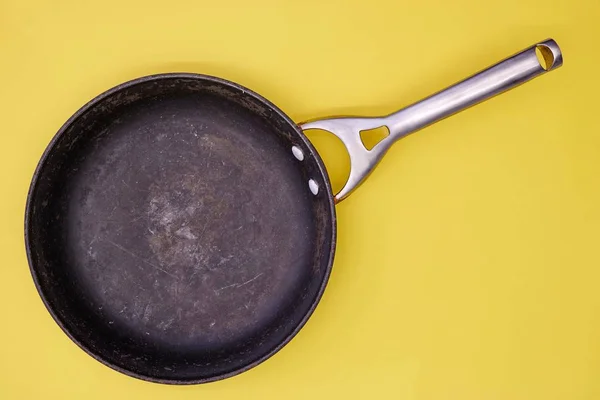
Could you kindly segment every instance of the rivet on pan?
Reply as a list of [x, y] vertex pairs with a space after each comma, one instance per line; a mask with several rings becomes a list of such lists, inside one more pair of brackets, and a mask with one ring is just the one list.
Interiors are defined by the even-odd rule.
[[310, 179], [308, 183], [309, 184], [309, 188], [313, 195], [317, 195], [319, 191], [319, 187], [317, 183], [317, 182], [312, 179]]
[[299, 147], [295, 146], [292, 147], [292, 152], [295, 157], [300, 161], [302, 161], [304, 160], [304, 156], [303, 152]]

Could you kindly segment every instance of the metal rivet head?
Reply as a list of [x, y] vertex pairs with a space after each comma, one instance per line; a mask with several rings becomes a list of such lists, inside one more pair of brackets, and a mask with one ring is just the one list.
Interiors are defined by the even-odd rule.
[[313, 195], [317, 195], [319, 191], [319, 186], [317, 183], [317, 182], [312, 179], [310, 179], [308, 183], [309, 188]]
[[300, 160], [298, 161], [303, 161], [304, 159], [304, 154], [302, 150], [298, 147], [297, 146], [293, 146], [292, 148], [292, 152], [296, 159]]

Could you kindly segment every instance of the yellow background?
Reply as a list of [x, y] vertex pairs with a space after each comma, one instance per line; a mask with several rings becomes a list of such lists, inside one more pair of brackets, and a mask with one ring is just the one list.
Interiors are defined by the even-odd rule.
[[[40, 1], [0, 0], [0, 248], [0, 399], [328, 399], [600, 399], [600, 146], [598, 52], [600, 4], [597, 0], [518, 0], [224, 1], [76, 0]], [[289, 345], [261, 366], [237, 377], [207, 385], [179, 387], [147, 383], [119, 374], [90, 358], [67, 338], [48, 315], [32, 284], [24, 251], [23, 228], [24, 203], [31, 176], [43, 149], [64, 121], [91, 97], [123, 81], [150, 73], [180, 71], [209, 73], [237, 81], [268, 97], [297, 121], [332, 114], [379, 115], [400, 108], [547, 37], [555, 38], [564, 52], [565, 66], [523, 86], [411, 136], [395, 145], [369, 180], [338, 208], [339, 240], [333, 275], [323, 300], [309, 323]], [[312, 134], [338, 188], [348, 163], [335, 139]]]

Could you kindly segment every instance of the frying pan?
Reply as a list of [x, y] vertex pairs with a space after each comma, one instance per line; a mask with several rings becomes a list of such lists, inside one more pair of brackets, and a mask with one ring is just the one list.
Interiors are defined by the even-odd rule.
[[[298, 125], [260, 95], [237, 84], [216, 77], [185, 73], [172, 73], [142, 77], [110, 89], [83, 106], [59, 130], [44, 153], [33, 176], [26, 207], [25, 228], [26, 249], [33, 279], [43, 302], [58, 325], [80, 347], [97, 360], [127, 375], [155, 382], [185, 384], [209, 382], [229, 377], [254, 367], [281, 349], [303, 326], [319, 302], [332, 268], [336, 238], [335, 204], [348, 196], [372, 171], [392, 143], [410, 133], [562, 65], [562, 56], [557, 43], [550, 39], [534, 45], [473, 76], [396, 113], [380, 118], [328, 118]], [[351, 169], [346, 185], [334, 196], [323, 162], [302, 131], [321, 128], [338, 136], [350, 153]], [[369, 150], [362, 143], [359, 132], [384, 126], [390, 134]]]

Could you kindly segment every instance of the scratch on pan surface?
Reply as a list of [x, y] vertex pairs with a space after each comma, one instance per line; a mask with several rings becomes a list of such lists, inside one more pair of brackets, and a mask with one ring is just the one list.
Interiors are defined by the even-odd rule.
[[150, 262], [146, 260], [132, 252], [120, 245], [114, 242], [109, 239], [103, 239], [107, 242], [126, 253], [148, 265], [174, 278], [175, 279], [179, 280], [179, 277]]
[[264, 274], [262, 272], [247, 281], [240, 283], [236, 283], [225, 286], [218, 289], [214, 290], [217, 294], [221, 291], [232, 287], [239, 288], [248, 284], [259, 278], [259, 277]]

